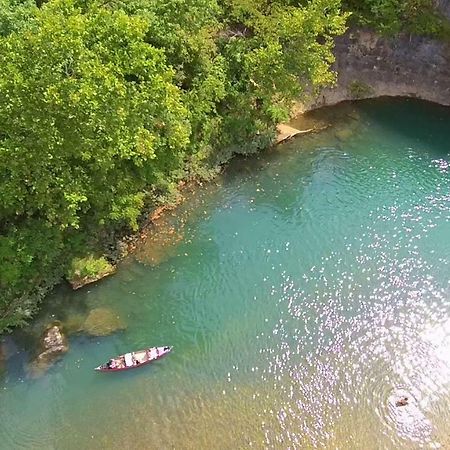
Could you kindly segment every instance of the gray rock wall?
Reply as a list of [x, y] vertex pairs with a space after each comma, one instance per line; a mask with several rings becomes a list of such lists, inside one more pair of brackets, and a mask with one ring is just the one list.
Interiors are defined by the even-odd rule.
[[439, 11], [449, 19], [450, 19], [450, 0], [435, 0], [434, 3], [435, 6], [438, 11]]
[[[411, 96], [439, 103], [445, 105], [450, 105], [450, 43], [445, 43], [422, 37], [406, 36], [391, 38], [384, 38], [371, 31], [365, 30], [353, 30], [336, 39], [335, 55], [336, 59], [334, 67], [338, 74], [337, 84], [334, 88], [323, 90], [318, 98], [308, 105], [308, 109], [336, 103], [344, 100], [375, 97], [384, 95], [395, 96]], [[449, 5], [450, 1], [444, 0], [442, 6]]]

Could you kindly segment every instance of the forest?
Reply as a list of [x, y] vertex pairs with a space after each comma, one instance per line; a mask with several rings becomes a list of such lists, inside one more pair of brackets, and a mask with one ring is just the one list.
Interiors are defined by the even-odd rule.
[[334, 82], [336, 75], [332, 70], [334, 38], [351, 26], [369, 26], [382, 33], [415, 33], [440, 37], [445, 31], [445, 24], [428, 0], [206, 0], [0, 0], [0, 264], [0, 332], [25, 324], [34, 313], [45, 294], [70, 271], [73, 261], [90, 255], [101, 256], [118, 235], [137, 231], [144, 210], [173, 201], [180, 180], [211, 179], [234, 154], [250, 154], [267, 148], [274, 141], [276, 125], [288, 118], [294, 102]]

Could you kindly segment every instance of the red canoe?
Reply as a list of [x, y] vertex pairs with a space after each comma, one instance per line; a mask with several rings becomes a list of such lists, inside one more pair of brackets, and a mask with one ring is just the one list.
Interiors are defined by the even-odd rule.
[[150, 347], [150, 348], [134, 352], [124, 354], [111, 359], [106, 363], [95, 368], [96, 371], [107, 372], [123, 371], [143, 366], [164, 356], [172, 350], [172, 346], [165, 346], [163, 347]]

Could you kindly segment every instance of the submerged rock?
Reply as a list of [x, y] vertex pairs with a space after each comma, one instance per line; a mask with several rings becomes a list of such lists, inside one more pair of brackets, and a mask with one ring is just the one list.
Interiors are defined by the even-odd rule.
[[34, 361], [29, 366], [31, 376], [39, 376], [44, 374], [53, 363], [65, 353], [68, 351], [68, 342], [62, 330], [61, 322], [54, 322], [48, 326], [42, 335], [40, 343], [40, 352]]
[[137, 260], [145, 264], [155, 267], [176, 255], [178, 246], [184, 239], [183, 230], [184, 222], [180, 221], [176, 227], [167, 220], [161, 220], [148, 236], [146, 240], [140, 244], [136, 251], [135, 256]]
[[85, 320], [85, 316], [81, 314], [71, 314], [64, 322], [64, 328], [67, 332], [68, 335], [78, 333], [83, 331], [83, 328]]
[[358, 111], [354, 110], [352, 110], [347, 113], [347, 116], [354, 120], [359, 121], [361, 120], [361, 115]]
[[335, 135], [338, 140], [342, 142], [345, 141], [346, 141], [351, 138], [355, 131], [355, 130], [350, 127], [346, 127], [348, 128], [342, 128], [335, 131]]
[[125, 323], [120, 318], [116, 312], [107, 308], [100, 307], [92, 310], [89, 314], [84, 323], [82, 328], [84, 332], [93, 336], [105, 336], [126, 328]]

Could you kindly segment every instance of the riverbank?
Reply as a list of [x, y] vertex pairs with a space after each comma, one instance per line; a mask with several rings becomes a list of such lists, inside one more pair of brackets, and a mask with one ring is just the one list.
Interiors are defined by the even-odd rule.
[[[450, 105], [450, 51], [448, 43], [440, 42], [427, 38], [412, 37], [408, 36], [384, 38], [369, 30], [350, 30], [343, 36], [336, 39], [334, 70], [338, 73], [336, 86], [322, 91], [319, 96], [310, 99], [296, 108], [298, 114], [343, 101], [382, 96], [400, 96], [415, 97], [446, 105]], [[141, 216], [139, 231], [135, 234], [111, 234], [103, 240], [106, 258], [114, 265], [135, 249], [149, 234], [157, 234], [159, 228], [168, 228], [159, 224], [158, 217], [168, 209], [172, 209], [173, 205], [158, 206], [154, 211], [148, 211]], [[309, 125], [302, 128], [296, 119], [294, 127], [288, 128], [289, 124], [284, 124], [279, 131], [277, 142], [281, 142], [295, 135], [317, 130]], [[185, 190], [196, 189], [197, 180], [186, 184], [182, 181], [177, 201], [182, 201]], [[177, 234], [170, 229], [165, 239], [169, 243], [176, 239]], [[102, 277], [94, 275], [86, 277], [85, 281], [97, 281]], [[38, 297], [42, 298], [48, 287], [48, 285]], [[87, 283], [75, 283], [78, 288]]]
[[[445, 106], [450, 105], [450, 44], [429, 38], [412, 36], [381, 37], [372, 30], [350, 30], [344, 35], [337, 38], [334, 52], [336, 60], [333, 67], [337, 74], [337, 81], [334, 87], [322, 90], [318, 96], [297, 105], [293, 114], [294, 127], [290, 123], [278, 125], [275, 143], [279, 144], [293, 137], [316, 131], [315, 127], [300, 128], [298, 118], [309, 111], [347, 101], [386, 96], [395, 96], [412, 97], [434, 102]], [[178, 200], [172, 205], [160, 205], [142, 218], [140, 232], [125, 236], [119, 240], [116, 248], [107, 255], [115, 264], [136, 248], [149, 234], [158, 233], [160, 217], [183, 201], [183, 193], [196, 188], [196, 184], [202, 184], [199, 180], [188, 183], [180, 183]], [[92, 280], [86, 278], [86, 284]], [[92, 281], [98, 281], [99, 277]]]

